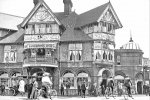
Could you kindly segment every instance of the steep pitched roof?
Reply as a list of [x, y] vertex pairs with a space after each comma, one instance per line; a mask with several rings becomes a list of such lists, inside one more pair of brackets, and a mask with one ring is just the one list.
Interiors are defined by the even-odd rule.
[[122, 27], [122, 25], [119, 19], [112, 6], [110, 2], [107, 3], [100, 6], [90, 10], [79, 15], [76, 23], [75, 27], [78, 28], [82, 26], [87, 25], [91, 23], [98, 22], [100, 21], [103, 15], [107, 10], [109, 8], [110, 8], [113, 14], [113, 16], [114, 16], [118, 26], [117, 25], [118, 28]]
[[31, 18], [41, 5], [42, 5], [48, 9], [48, 11], [58, 24], [61, 25], [60, 21], [59, 21], [55, 15], [49, 7], [44, 1], [45, 0], [39, 0], [39, 1], [36, 5], [31, 11], [28, 15], [23, 21], [20, 25], [22, 27], [24, 27], [26, 24]]
[[23, 42], [23, 38], [22, 40], [24, 32], [24, 31], [25, 30], [21, 29], [20, 30], [13, 34], [5, 38], [0, 41], [0, 44], [4, 44], [7, 43], [5, 44], [10, 43], [14, 43]]
[[76, 23], [75, 27], [78, 27], [86, 25], [97, 21], [98, 19], [102, 14], [106, 8], [108, 6], [109, 2], [105, 4], [90, 10], [79, 15]]
[[8, 29], [13, 30], [18, 30], [17, 27], [17, 25], [21, 23], [22, 22], [24, 18], [22, 17], [17, 16], [3, 13], [0, 13], [0, 28]]
[[65, 32], [64, 32], [60, 38], [60, 40], [61, 42], [66, 41], [89, 41], [93, 39], [91, 38], [86, 34], [80, 30], [78, 30], [74, 29], [76, 23], [77, 17], [78, 15], [74, 12], [72, 12], [69, 16], [61, 21], [62, 23], [66, 28]]

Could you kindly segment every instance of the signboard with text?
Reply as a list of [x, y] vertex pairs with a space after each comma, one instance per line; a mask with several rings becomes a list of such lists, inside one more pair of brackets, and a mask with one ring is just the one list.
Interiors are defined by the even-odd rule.
[[55, 40], [59, 40], [60, 38], [59, 34], [50, 34], [46, 35], [24, 35], [24, 41], [46, 41]]
[[24, 49], [35, 48], [49, 48], [56, 49], [56, 47], [57, 43], [25, 43], [24, 45]]

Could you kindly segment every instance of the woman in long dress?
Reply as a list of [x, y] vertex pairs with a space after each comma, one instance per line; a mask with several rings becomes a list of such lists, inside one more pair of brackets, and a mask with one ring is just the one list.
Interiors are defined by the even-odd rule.
[[21, 79], [19, 83], [19, 89], [18, 89], [22, 96], [23, 96], [23, 95], [25, 91], [24, 87], [25, 89], [25, 83], [23, 79]]
[[36, 78], [33, 78], [33, 85], [31, 94], [30, 98], [33, 99], [37, 99], [38, 91], [37, 92], [38, 85], [38, 81], [37, 83]]

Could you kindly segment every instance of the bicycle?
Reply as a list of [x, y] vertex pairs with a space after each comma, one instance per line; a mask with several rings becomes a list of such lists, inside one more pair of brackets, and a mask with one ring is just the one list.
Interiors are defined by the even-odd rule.
[[127, 87], [124, 86], [122, 90], [123, 91], [123, 95], [125, 100], [128, 100], [128, 97], [132, 97], [130, 98], [134, 99], [130, 93], [129, 95], [129, 90], [128, 92]]
[[[57, 91], [56, 90], [51, 88], [48, 86], [49, 90], [48, 88], [48, 95], [47, 93], [48, 98], [50, 98], [52, 100], [52, 98], [56, 98], [57, 96]], [[43, 95], [44, 94], [46, 94], [44, 90], [43, 89], [42, 87], [41, 89], [37, 89], [38, 93], [37, 99], [39, 100], [39, 97]]]
[[114, 99], [115, 99], [114, 95], [113, 95], [111, 87], [106, 87], [105, 94], [106, 99], [110, 99], [108, 98], [111, 94]]
[[5, 89], [5, 95], [9, 96], [13, 96], [15, 94], [15, 90], [11, 87], [9, 87]]

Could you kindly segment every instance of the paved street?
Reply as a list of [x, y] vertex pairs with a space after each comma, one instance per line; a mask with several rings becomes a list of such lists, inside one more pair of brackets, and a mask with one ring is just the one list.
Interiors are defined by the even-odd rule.
[[[65, 99], [78, 100], [76, 99], [81, 100], [114, 100], [112, 99], [117, 100], [126, 100], [122, 97], [116, 97], [115, 99], [111, 97], [108, 99], [107, 99], [104, 97], [88, 97], [84, 98], [78, 97], [56, 97], [58, 98], [53, 98], [53, 100], [61, 100]], [[0, 100], [30, 100], [25, 98], [27, 97], [23, 97], [17, 96], [18, 97], [12, 96], [0, 96]], [[127, 100], [150, 100], [150, 97], [149, 96], [141, 95], [137, 95], [133, 96], [134, 98], [135, 99], [130, 98]], [[39, 100], [49, 100], [47, 99], [39, 98], [41, 99]]]

